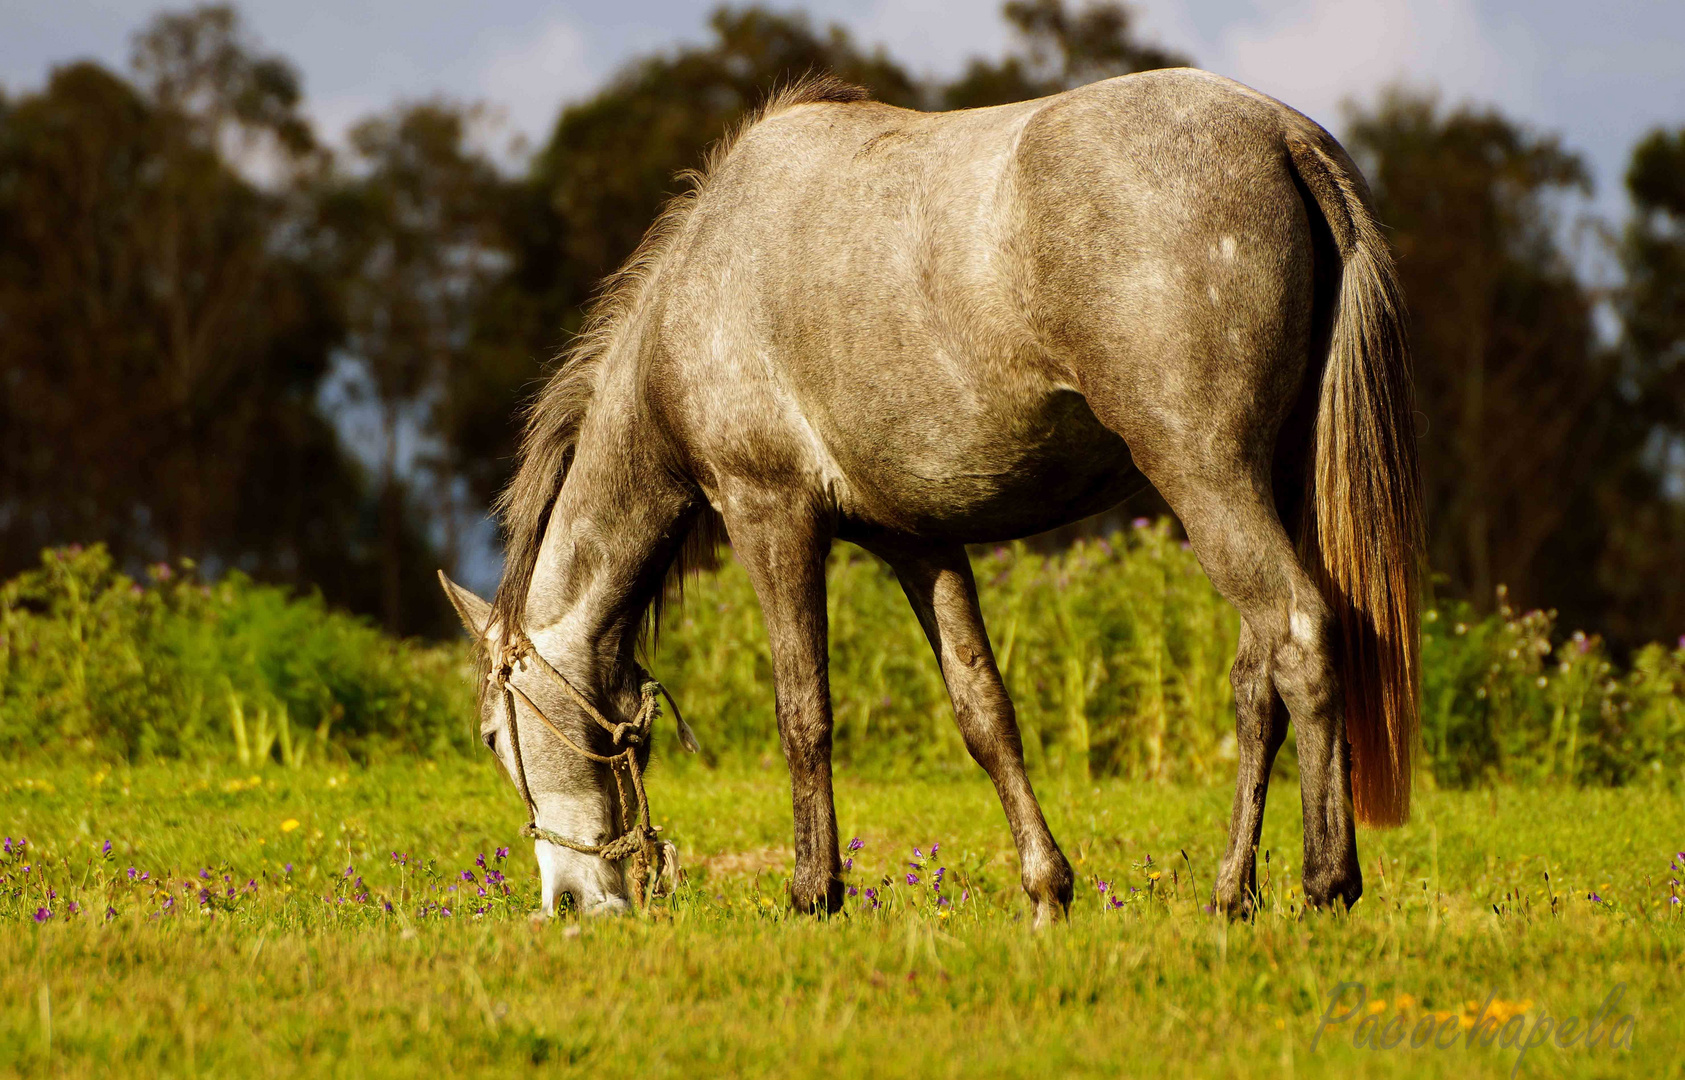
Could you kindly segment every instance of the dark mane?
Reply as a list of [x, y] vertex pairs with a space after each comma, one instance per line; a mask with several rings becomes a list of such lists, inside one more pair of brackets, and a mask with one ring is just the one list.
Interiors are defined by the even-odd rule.
[[[869, 92], [826, 74], [810, 74], [777, 89], [710, 149], [701, 168], [679, 174], [687, 188], [668, 202], [624, 265], [602, 282], [581, 331], [559, 356], [554, 374], [525, 409], [515, 475], [494, 504], [494, 511], [506, 537], [505, 564], [487, 629], [520, 627], [549, 516], [568, 469], [609, 348], [640, 306], [646, 287], [717, 168], [744, 132], [764, 118], [799, 105], [823, 102], [855, 102], [869, 98]], [[692, 525], [662, 587], [652, 599], [645, 632], [659, 620], [662, 597], [681, 588], [685, 573], [711, 558], [723, 530], [714, 512], [705, 509]]]

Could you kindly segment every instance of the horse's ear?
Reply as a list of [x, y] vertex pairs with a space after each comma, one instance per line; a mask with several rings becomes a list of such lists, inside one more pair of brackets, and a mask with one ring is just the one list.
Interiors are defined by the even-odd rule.
[[491, 606], [488, 602], [451, 580], [441, 569], [438, 574], [442, 587], [471, 637], [477, 640], [483, 636], [491, 614]]

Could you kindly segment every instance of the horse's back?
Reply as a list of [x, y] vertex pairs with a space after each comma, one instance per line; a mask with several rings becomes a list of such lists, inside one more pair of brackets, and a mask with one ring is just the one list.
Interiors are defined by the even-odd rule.
[[[845, 516], [902, 529], [982, 538], [1044, 528], [1114, 503], [1132, 481], [1129, 448], [1090, 408], [1089, 397], [1196, 375], [1153, 368], [1153, 357], [1186, 351], [1189, 333], [1218, 350], [1236, 333], [1236, 308], [1208, 298], [1212, 269], [1256, 311], [1237, 332], [1256, 335], [1258, 319], [1280, 318], [1282, 296], [1303, 284], [1282, 273], [1280, 247], [1293, 242], [1305, 216], [1280, 165], [1281, 106], [1227, 81], [1193, 71], [1123, 77], [1042, 100], [980, 110], [927, 115], [873, 103], [802, 105], [762, 121], [739, 142], [711, 178], [670, 266], [664, 338], [690, 386], [708, 400], [708, 418], [693, 420], [697, 440], [718, 445], [747, 430], [785, 466], [823, 485]], [[1227, 333], [1205, 311], [1188, 308], [1221, 306]], [[1217, 358], [1203, 378], [1234, 374]]]

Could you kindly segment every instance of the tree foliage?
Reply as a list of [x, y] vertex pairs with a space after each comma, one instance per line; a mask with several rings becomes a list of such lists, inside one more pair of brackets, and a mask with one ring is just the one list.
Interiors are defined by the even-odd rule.
[[1092, 3], [1077, 12], [1066, 8], [1062, 0], [1009, 0], [1001, 10], [1018, 37], [1021, 52], [993, 61], [975, 57], [958, 80], [943, 89], [941, 96], [946, 109], [974, 108], [1036, 98], [1109, 77], [1162, 68], [1190, 66], [1192, 61], [1179, 54], [1135, 39], [1133, 9], [1119, 3]]
[[[1017, 41], [1009, 55], [976, 59], [951, 83], [918, 80], [887, 54], [801, 15], [723, 6], [708, 20], [709, 39], [632, 61], [592, 96], [567, 105], [523, 172], [511, 176], [478, 147], [478, 107], [444, 100], [401, 103], [354, 126], [347, 148], [333, 153], [311, 131], [296, 70], [249, 39], [231, 7], [160, 14], [136, 35], [129, 77], [86, 62], [58, 69], [44, 88], [0, 103], [0, 573], [17, 573], [48, 543], [105, 541], [122, 567], [186, 555], [269, 580], [318, 585], [326, 596], [404, 632], [441, 633], [451, 625], [429, 573], [458, 559], [460, 530], [503, 484], [512, 459], [516, 408], [578, 325], [599, 281], [628, 256], [685, 171], [779, 84], [822, 69], [868, 87], [880, 101], [912, 107], [979, 107], [1045, 95], [1103, 77], [1190, 62], [1141, 39], [1126, 4], [1012, 0], [1001, 9]], [[1600, 296], [1580, 282], [1562, 248], [1562, 208], [1590, 186], [1584, 162], [1561, 144], [1488, 109], [1442, 107], [1430, 96], [1395, 92], [1352, 114], [1344, 138], [1364, 165], [1399, 259], [1411, 310], [1433, 561], [1444, 593], [1488, 606], [1502, 583], [1517, 606], [1546, 605], [1625, 644], [1679, 633], [1685, 617], [1685, 307], [1685, 129], [1655, 132], [1637, 148], [1627, 183], [1636, 211], [1618, 246], [1625, 279], [1609, 299], [1622, 329], [1618, 343], [1596, 333]], [[323, 397], [327, 386], [354, 388], [353, 406], [380, 430], [366, 465], [349, 451]], [[1129, 513], [1162, 510], [1149, 492]]]

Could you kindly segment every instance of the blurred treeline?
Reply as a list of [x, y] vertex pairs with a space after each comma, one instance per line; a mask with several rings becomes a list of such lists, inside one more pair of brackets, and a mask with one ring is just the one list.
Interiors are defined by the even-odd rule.
[[[568, 106], [518, 173], [505, 168], [484, 109], [444, 99], [402, 103], [355, 126], [344, 148], [327, 148], [306, 120], [296, 69], [252, 40], [227, 6], [160, 15], [136, 34], [128, 72], [80, 61], [57, 69], [45, 87], [0, 101], [0, 577], [23, 570], [51, 543], [103, 541], [125, 567], [192, 556], [213, 573], [236, 568], [260, 580], [306, 586], [401, 633], [444, 634], [452, 627], [430, 573], [461, 558], [464, 531], [501, 485], [511, 462], [514, 409], [579, 323], [596, 283], [629, 253], [684, 169], [777, 81], [828, 68], [892, 103], [929, 109], [979, 106], [1039, 95], [1114, 74], [1190, 62], [1136, 40], [1126, 6], [1065, 7], [1062, 0], [1015, 0], [1003, 9], [1020, 42], [1011, 56], [977, 60], [951, 84], [920, 81], [890, 56], [796, 14], [723, 7], [710, 19], [711, 40], [633, 62], [592, 97]], [[1634, 211], [1623, 225], [1564, 221], [1590, 175], [1571, 147], [1496, 113], [1399, 90], [1351, 111], [1340, 135], [1366, 170], [1400, 261], [1411, 308], [1433, 559], [1442, 595], [1489, 607], [1501, 583], [1517, 607], [1555, 606], [1566, 624], [1598, 628], [1623, 647], [1685, 630], [1685, 272], [1685, 128], [1656, 132], [1635, 148], [1626, 180]], [[1577, 276], [1566, 246], [1577, 234], [1612, 256], [1620, 280], [1591, 285]], [[334, 412], [349, 403], [379, 429], [370, 465], [349, 451]]]

